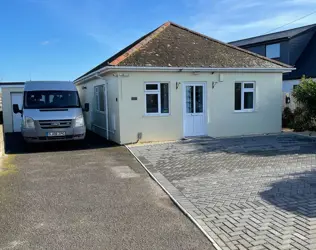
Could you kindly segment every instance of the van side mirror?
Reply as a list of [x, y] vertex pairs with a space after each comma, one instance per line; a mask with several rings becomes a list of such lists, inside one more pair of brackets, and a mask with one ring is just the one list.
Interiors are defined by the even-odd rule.
[[22, 114], [22, 110], [20, 110], [18, 104], [13, 104], [13, 111], [15, 114], [20, 113]]
[[88, 112], [89, 110], [89, 103], [85, 103], [83, 111]]

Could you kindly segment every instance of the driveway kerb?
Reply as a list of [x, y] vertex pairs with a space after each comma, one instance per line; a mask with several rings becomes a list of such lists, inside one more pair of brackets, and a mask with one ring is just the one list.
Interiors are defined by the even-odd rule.
[[[128, 145], [124, 145], [127, 149], [135, 158], [141, 165], [146, 171], [149, 175], [162, 189], [170, 198], [185, 215], [197, 226], [213, 245], [217, 250], [223, 250], [208, 233], [209, 232], [206, 232], [210, 230], [208, 226], [201, 220], [202, 221], [198, 221], [189, 213], [191, 212], [198, 211], [198, 208], [194, 205], [175, 187], [160, 173], [158, 172], [152, 173], [146, 166], [133, 152]], [[206, 216], [202, 215], [200, 215], [204, 217]]]

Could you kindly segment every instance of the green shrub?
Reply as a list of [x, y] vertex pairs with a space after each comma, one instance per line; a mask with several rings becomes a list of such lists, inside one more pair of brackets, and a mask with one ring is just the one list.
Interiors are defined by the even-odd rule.
[[312, 78], [308, 79], [303, 76], [299, 85], [294, 89], [292, 94], [299, 106], [295, 109], [294, 114], [294, 118], [293, 122], [292, 127], [294, 131], [315, 130], [316, 110], [316, 82]]
[[314, 128], [312, 120], [310, 115], [306, 109], [301, 107], [297, 107], [294, 112], [293, 114], [294, 118], [292, 124], [291, 123], [291, 128], [293, 128], [295, 132], [300, 132], [308, 130], [313, 130]]
[[282, 127], [285, 128], [291, 128], [291, 124], [292, 124], [294, 119], [294, 115], [290, 108], [289, 107], [285, 107], [282, 114]]
[[303, 76], [299, 85], [294, 89], [292, 94], [298, 103], [302, 105], [309, 114], [312, 120], [316, 118], [316, 81], [310, 78], [308, 79]]

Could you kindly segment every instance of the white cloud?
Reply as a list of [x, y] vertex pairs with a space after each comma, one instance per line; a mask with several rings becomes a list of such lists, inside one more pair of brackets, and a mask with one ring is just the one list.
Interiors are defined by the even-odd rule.
[[45, 40], [40, 43], [42, 46], [45, 46], [57, 43], [61, 40], [58, 39], [54, 39], [50, 40]]
[[306, 4], [310, 4], [315, 6], [316, 4], [315, 0], [285, 0], [285, 4], [298, 5]]
[[42, 41], [41, 44], [41, 45], [45, 45], [44, 46], [49, 44], [51, 42], [47, 40], [46, 41]]
[[92, 32], [85, 34], [94, 40], [97, 43], [103, 47], [103, 46], [112, 51], [113, 53], [122, 49], [130, 44], [139, 38], [145, 35], [145, 33], [138, 31], [140, 30], [132, 29], [125, 29], [121, 31], [113, 33], [110, 31], [106, 31], [106, 30], [98, 32]]
[[[277, 1], [273, 0], [257, 0], [253, 1], [247, 0], [243, 1], [237, 0], [221, 0], [214, 2], [203, 0], [199, 0], [198, 3], [195, 7], [194, 13], [190, 18], [191, 28], [223, 41], [230, 41], [263, 34], [271, 30], [282, 26], [310, 13], [313, 8], [316, 9], [316, 0], [281, 0]], [[310, 24], [316, 22], [316, 14], [300, 20], [283, 28], [284, 29]]]
[[[73, 31], [81, 35], [84, 35], [98, 44], [100, 48], [104, 48], [113, 52], [122, 48], [128, 44], [128, 42], [138, 38], [137, 35], [142, 34], [140, 31], [126, 28], [118, 32], [114, 27], [111, 20], [106, 18], [111, 14], [105, 14], [104, 10], [119, 9], [124, 0], [113, 1], [110, 6], [103, 0], [89, 0], [77, 1], [73, 5], [74, 1], [54, 0], [46, 0], [43, 5], [56, 19], [63, 21], [64, 25]], [[44, 41], [42, 45], [47, 45], [53, 43], [49, 39], [48, 41]], [[34, 0], [38, 2], [43, 0]]]
[[28, 2], [35, 3], [47, 3], [53, 0], [28, 0]]

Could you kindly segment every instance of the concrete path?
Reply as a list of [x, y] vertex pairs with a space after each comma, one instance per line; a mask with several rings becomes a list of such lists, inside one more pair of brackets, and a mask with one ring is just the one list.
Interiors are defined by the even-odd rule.
[[219, 249], [231, 250], [244, 249], [254, 250], [267, 249], [316, 249], [316, 143], [315, 139], [292, 135], [281, 135], [279, 136], [266, 136], [222, 139], [202, 138], [172, 143], [153, 144], [131, 147], [132, 151], [145, 165], [150, 171], [193, 217], [215, 242]]
[[22, 145], [19, 136], [11, 135], [7, 150], [14, 153], [5, 158], [0, 169], [0, 249], [101, 249], [118, 250], [164, 249], [197, 249], [214, 249], [209, 241], [191, 221], [172, 203], [167, 195], [153, 181], [135, 159], [125, 148], [109, 144], [95, 136], [90, 136], [85, 143], [54, 144], [45, 146], [41, 145], [27, 148]]

